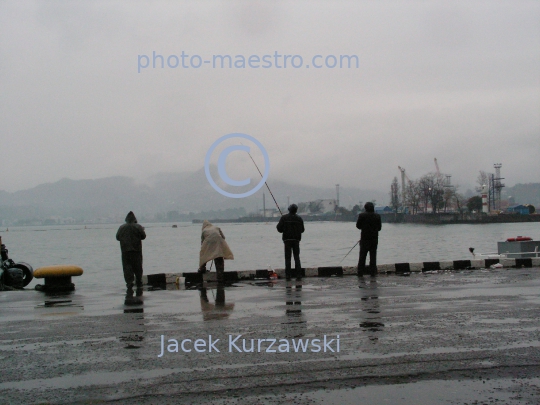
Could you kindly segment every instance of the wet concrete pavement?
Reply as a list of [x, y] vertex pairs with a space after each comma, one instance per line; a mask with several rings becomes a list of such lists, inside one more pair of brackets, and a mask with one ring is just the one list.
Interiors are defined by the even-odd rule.
[[[126, 301], [125, 291], [111, 288], [100, 291], [79, 290], [64, 296], [50, 296], [34, 291], [0, 292], [0, 404], [66, 403], [165, 404], [171, 403], [246, 404], [472, 404], [476, 403], [537, 404], [540, 391], [540, 268], [423, 273], [409, 276], [383, 275], [377, 277], [309, 278], [299, 282], [245, 282], [219, 289], [209, 284], [206, 289], [192, 289], [145, 291], [138, 298], [136, 293]], [[326, 353], [312, 345], [314, 339], [322, 340], [327, 339]], [[304, 354], [298, 342], [310, 342]], [[209, 339], [217, 350], [209, 351]], [[240, 335], [234, 346], [229, 343]]]

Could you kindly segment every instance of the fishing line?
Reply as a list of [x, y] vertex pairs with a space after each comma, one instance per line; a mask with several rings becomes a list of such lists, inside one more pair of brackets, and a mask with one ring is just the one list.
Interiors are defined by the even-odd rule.
[[340, 265], [343, 261], [351, 252], [356, 246], [359, 242], [358, 240], [355, 244], [349, 251], [345, 256], [339, 263]]
[[[281, 215], [283, 215], [283, 214], [272, 192], [266, 181], [265, 180], [265, 184], [273, 199]], [[249, 151], [246, 151], [257, 169], [262, 179], [264, 177], [258, 166], [251, 155]]]

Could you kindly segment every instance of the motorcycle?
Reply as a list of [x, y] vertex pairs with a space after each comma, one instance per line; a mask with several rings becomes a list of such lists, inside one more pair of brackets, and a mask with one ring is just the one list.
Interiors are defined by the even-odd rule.
[[[0, 255], [1, 256], [0, 265], [0, 291], [4, 290], [21, 289], [28, 285], [33, 279], [33, 270], [32, 266], [24, 262], [14, 262], [8, 255], [8, 250], [4, 244], [1, 244]], [[0, 242], [1, 243], [1, 237]]]

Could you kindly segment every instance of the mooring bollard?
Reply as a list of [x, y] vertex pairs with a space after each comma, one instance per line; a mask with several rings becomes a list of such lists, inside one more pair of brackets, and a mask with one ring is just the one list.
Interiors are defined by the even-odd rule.
[[45, 285], [38, 284], [35, 288], [36, 290], [46, 292], [68, 291], [72, 291], [75, 289], [75, 285], [71, 281], [71, 276], [79, 276], [83, 274], [83, 270], [81, 267], [74, 265], [55, 265], [51, 266], [47, 266], [39, 268], [34, 271], [34, 278], [45, 278]]

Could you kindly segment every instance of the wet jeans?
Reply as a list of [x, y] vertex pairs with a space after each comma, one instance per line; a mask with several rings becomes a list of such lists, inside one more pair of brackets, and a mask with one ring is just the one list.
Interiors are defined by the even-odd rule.
[[[300, 252], [299, 241], [295, 240], [284, 240], [285, 260], [285, 268], [286, 278], [290, 278], [293, 276], [299, 278], [302, 276], [301, 271]], [[294, 257], [295, 265], [295, 274], [292, 274], [291, 269], [291, 250]]]
[[370, 261], [369, 266], [371, 274], [376, 274], [377, 272], [376, 256], [377, 252], [378, 240], [377, 239], [373, 240], [360, 240], [360, 252], [358, 266], [358, 275], [363, 275], [365, 271], [365, 264], [368, 253], [369, 253]]
[[[219, 282], [223, 282], [224, 280], [224, 259], [223, 257], [219, 257], [214, 259], [215, 266], [217, 275], [217, 281]], [[206, 266], [208, 265], [205, 263], [198, 269], [199, 273], [206, 273], [207, 270]]]
[[215, 267], [216, 267], [217, 279], [218, 282], [223, 282], [224, 280], [224, 261], [223, 257], [219, 257], [214, 259]]
[[135, 279], [137, 287], [142, 286], [143, 262], [143, 257], [141, 251], [130, 251], [126, 252], [122, 252], [122, 262], [125, 281], [128, 288], [133, 287]]

